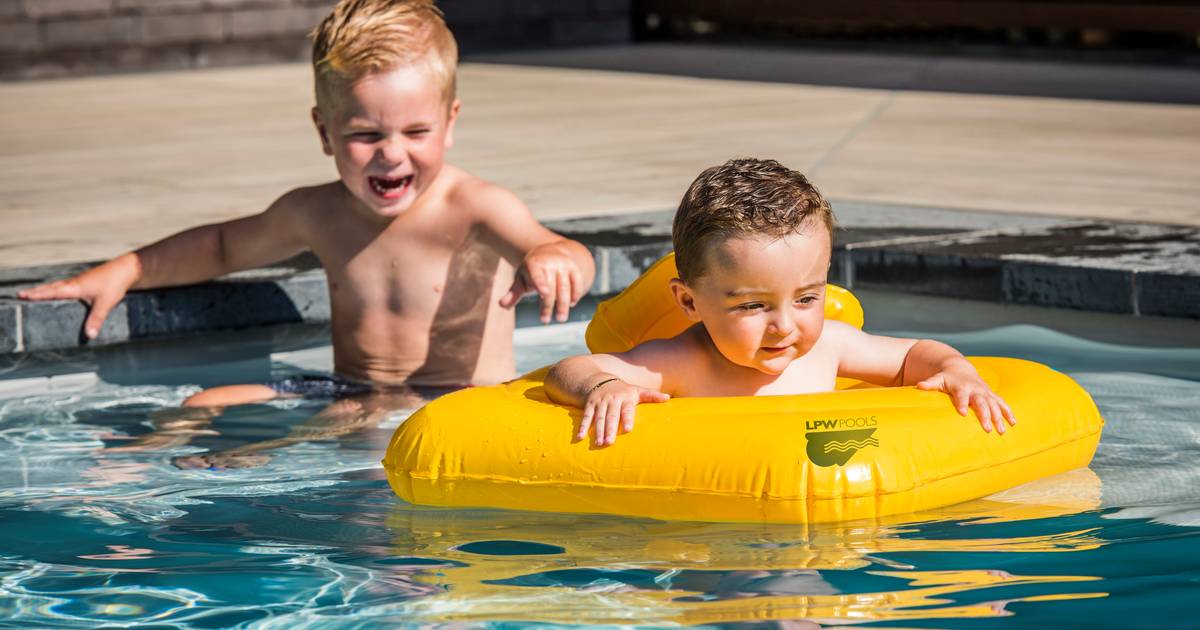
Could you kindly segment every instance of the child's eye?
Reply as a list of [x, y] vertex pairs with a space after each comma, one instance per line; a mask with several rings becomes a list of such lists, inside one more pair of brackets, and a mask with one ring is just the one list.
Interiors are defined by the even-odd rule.
[[405, 131], [405, 135], [412, 137], [420, 137], [425, 135], [429, 133], [430, 129], [416, 129], [412, 130]]
[[805, 295], [807, 296], [803, 296], [797, 300], [798, 303], [804, 305], [809, 305], [814, 303], [818, 301], [818, 296]]
[[377, 140], [382, 136], [378, 132], [366, 131], [362, 131], [358, 132], [354, 132], [350, 134], [350, 138], [361, 141], [373, 141]]
[[748, 311], [760, 310], [760, 309], [764, 308], [764, 304], [760, 303], [748, 303], [744, 304], [741, 304], [735, 307], [737, 310]]

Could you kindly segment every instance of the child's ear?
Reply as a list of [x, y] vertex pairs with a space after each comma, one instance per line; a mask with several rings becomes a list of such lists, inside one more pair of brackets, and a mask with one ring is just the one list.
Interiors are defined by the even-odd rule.
[[670, 288], [676, 303], [683, 311], [690, 321], [699, 322], [701, 319], [695, 306], [694, 295], [691, 290], [678, 278], [673, 278], [670, 282]]
[[450, 106], [447, 119], [447, 129], [444, 144], [445, 149], [450, 149], [453, 145], [453, 136], [455, 124], [461, 107], [461, 101], [456, 98]]
[[332, 156], [333, 154], [332, 146], [328, 137], [328, 132], [321, 115], [319, 108], [314, 106], [311, 111], [312, 119], [320, 138], [323, 152], [327, 155]]

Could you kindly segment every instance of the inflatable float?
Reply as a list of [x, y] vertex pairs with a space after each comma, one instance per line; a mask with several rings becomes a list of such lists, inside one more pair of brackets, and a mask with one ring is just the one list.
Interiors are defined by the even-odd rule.
[[[1104, 422], [1089, 395], [1069, 377], [1041, 364], [1010, 358], [968, 357], [986, 381], [1010, 404], [1020, 422], [1003, 436], [983, 432], [975, 419], [958, 416], [947, 395], [908, 387], [883, 388], [841, 378], [834, 392], [788, 396], [684, 398], [639, 406], [637, 429], [605, 449], [572, 439], [580, 421], [580, 410], [551, 403], [544, 393], [545, 368], [498, 386], [472, 388], [446, 395], [426, 405], [396, 430], [383, 461], [392, 488], [402, 499], [418, 505], [618, 514], [670, 520], [805, 523], [871, 518], [928, 510], [986, 496], [1026, 482], [1088, 465], [1099, 440]], [[623, 292], [600, 305], [586, 335], [590, 349], [599, 352], [622, 351], [644, 340], [675, 335], [691, 324], [674, 305], [666, 282], [676, 274], [670, 254]], [[847, 290], [829, 286], [825, 316], [862, 326], [862, 308]]]

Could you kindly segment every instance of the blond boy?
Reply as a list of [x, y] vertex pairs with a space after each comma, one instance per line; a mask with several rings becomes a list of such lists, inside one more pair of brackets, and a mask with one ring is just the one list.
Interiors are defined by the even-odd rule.
[[1009, 406], [987, 386], [972, 365], [955, 350], [937, 341], [894, 338], [868, 334], [850, 325], [824, 319], [824, 294], [830, 261], [834, 217], [828, 204], [804, 176], [771, 160], [739, 159], [705, 170], [689, 187], [674, 218], [673, 239], [679, 275], [670, 285], [677, 304], [695, 324], [674, 338], [646, 342], [624, 353], [575, 356], [555, 364], [546, 383], [551, 400], [584, 408], [578, 439], [584, 439], [593, 424], [595, 445], [612, 445], [618, 432], [632, 430], [636, 404], [666, 401], [671, 396], [726, 396], [795, 394], [833, 390], [837, 376], [848, 377], [886, 386], [909, 385], [948, 393], [961, 415], [973, 408], [985, 432], [1016, 423]]
[[287, 192], [261, 214], [184, 231], [71, 278], [21, 292], [23, 299], [81, 299], [91, 304], [84, 335], [94, 338], [105, 318], [128, 290], [194, 283], [242, 269], [256, 267], [311, 250], [327, 272], [331, 307], [335, 378], [221, 387], [204, 391], [185, 401], [185, 406], [221, 406], [267, 400], [283, 394], [364, 394], [400, 386], [490, 384], [510, 378], [515, 370], [512, 346], [513, 306], [527, 292], [536, 291], [541, 299], [541, 321], [563, 320], [594, 279], [593, 261], [584, 246], [546, 230], [514, 194], [443, 162], [461, 106], [455, 95], [456, 42], [431, 0], [341, 0], [314, 32], [313, 62], [317, 102], [311, 113], [323, 151], [335, 159], [339, 180]]

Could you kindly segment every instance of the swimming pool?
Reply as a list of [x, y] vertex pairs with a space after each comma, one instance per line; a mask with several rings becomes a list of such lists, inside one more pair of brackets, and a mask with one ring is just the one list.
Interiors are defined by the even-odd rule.
[[[279, 450], [263, 466], [236, 470], [180, 470], [171, 458], [282, 435], [322, 407], [320, 402], [289, 401], [231, 409], [212, 426], [221, 433], [158, 452], [105, 452], [146, 432], [151, 413], [176, 405], [196, 388], [199, 381], [248, 378], [247, 359], [207, 364], [204, 378], [141, 366], [115, 383], [80, 375], [0, 394], [0, 624], [47, 627], [141, 624], [187, 627], [306, 627], [464, 623], [494, 627], [602, 625], [756, 624], [805, 628], [808, 623], [909, 627], [1106, 627], [1189, 622], [1200, 565], [1200, 350], [1096, 342], [1040, 327], [975, 318], [984, 328], [933, 335], [971, 354], [999, 354], [1039, 360], [1071, 374], [1092, 393], [1109, 423], [1090, 471], [1079, 471], [969, 504], [881, 521], [804, 526], [685, 523], [601, 516], [420, 508], [395, 499], [378, 464], [387, 439], [406, 413], [394, 413], [381, 427], [335, 440], [303, 442]], [[582, 348], [582, 327], [574, 325], [517, 331], [520, 367], [526, 370]], [[278, 373], [329, 365], [327, 347], [307, 347], [248, 362]]]

